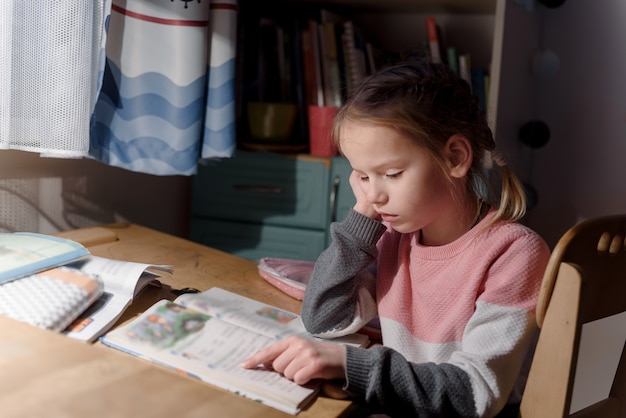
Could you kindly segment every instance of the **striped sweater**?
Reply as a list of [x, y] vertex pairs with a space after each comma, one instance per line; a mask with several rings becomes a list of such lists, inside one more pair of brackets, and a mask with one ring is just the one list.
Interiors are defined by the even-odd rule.
[[302, 318], [309, 332], [322, 337], [332, 337], [354, 332], [378, 314], [381, 325], [383, 346], [367, 349], [348, 347], [345, 389], [357, 400], [363, 401], [376, 410], [394, 416], [493, 417], [508, 403], [519, 403], [537, 333], [534, 313], [542, 276], [550, 254], [548, 246], [537, 234], [520, 224], [499, 222], [485, 229], [485, 224], [493, 217], [493, 211], [462, 237], [445, 246], [429, 247], [419, 244], [419, 233], [401, 234], [352, 210], [343, 222], [333, 224], [331, 228], [333, 242], [317, 261], [303, 301]]

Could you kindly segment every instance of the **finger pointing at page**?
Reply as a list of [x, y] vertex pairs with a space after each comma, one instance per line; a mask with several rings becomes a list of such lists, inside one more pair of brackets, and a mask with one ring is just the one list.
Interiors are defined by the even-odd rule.
[[315, 378], [329, 379], [344, 378], [345, 370], [345, 346], [333, 343], [312, 341], [298, 337], [291, 337], [265, 348], [255, 355], [243, 361], [241, 366], [250, 369], [261, 365], [267, 369], [274, 370], [279, 373], [299, 384], [304, 384]]

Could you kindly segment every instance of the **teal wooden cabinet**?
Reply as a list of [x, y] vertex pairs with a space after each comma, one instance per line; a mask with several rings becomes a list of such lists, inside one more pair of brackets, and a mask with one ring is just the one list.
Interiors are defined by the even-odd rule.
[[315, 260], [321, 251], [330, 243], [329, 226], [332, 221], [342, 219], [355, 202], [347, 179], [351, 170], [345, 158], [317, 158], [306, 155], [288, 156], [272, 153], [239, 151], [235, 157], [222, 160], [211, 165], [200, 167], [198, 174], [192, 179], [191, 225], [190, 236], [192, 240], [248, 259], [257, 260], [263, 257], [279, 257], [308, 260]]

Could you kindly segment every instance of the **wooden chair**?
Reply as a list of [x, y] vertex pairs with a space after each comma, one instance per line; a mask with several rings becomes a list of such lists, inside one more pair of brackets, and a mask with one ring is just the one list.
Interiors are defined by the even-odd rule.
[[537, 309], [537, 323], [541, 329], [528, 380], [521, 404], [520, 418], [592, 417], [603, 418], [626, 417], [626, 352], [623, 348], [616, 374], [608, 397], [571, 415], [569, 414], [578, 356], [582, 324], [614, 315], [626, 310], [626, 215], [617, 215], [583, 221], [566, 232], [555, 246], [544, 276]]

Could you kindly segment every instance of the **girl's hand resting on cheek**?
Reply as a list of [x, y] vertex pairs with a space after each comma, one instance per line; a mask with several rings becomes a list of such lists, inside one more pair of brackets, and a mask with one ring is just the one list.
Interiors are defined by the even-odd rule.
[[313, 341], [298, 337], [289, 337], [263, 349], [253, 356], [243, 361], [241, 367], [249, 369], [255, 368], [260, 365], [267, 369], [276, 371], [298, 384], [302, 385], [314, 379], [345, 379], [346, 357], [346, 349], [343, 345], [327, 342]]
[[360, 213], [363, 215], [380, 221], [381, 217], [376, 211], [372, 205], [367, 198], [366, 194], [363, 188], [361, 176], [358, 172], [352, 171], [349, 180], [353, 193], [356, 199], [356, 202], [353, 208], [355, 211]]

